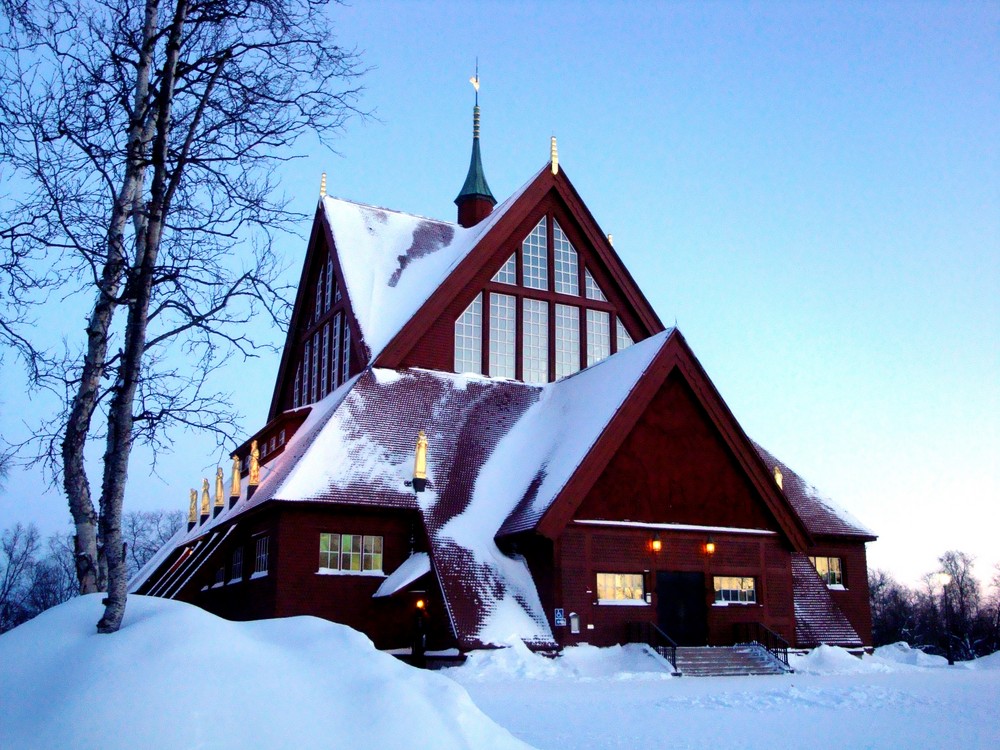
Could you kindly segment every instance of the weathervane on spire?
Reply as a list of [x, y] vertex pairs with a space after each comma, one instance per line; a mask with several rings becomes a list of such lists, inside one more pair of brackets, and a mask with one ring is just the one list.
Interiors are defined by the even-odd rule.
[[476, 66], [475, 73], [474, 77], [469, 79], [474, 88], [476, 93], [475, 98], [475, 105], [478, 106], [478, 95], [480, 83], [479, 84], [478, 63], [478, 56], [476, 59]]

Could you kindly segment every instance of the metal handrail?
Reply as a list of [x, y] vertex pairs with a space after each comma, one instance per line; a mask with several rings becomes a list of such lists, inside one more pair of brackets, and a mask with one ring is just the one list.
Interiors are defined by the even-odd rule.
[[759, 622], [734, 623], [735, 642], [739, 644], [758, 645], [764, 648], [785, 665], [786, 668], [790, 668], [788, 657], [789, 644], [784, 638]]
[[654, 623], [646, 621], [638, 622], [630, 622], [626, 625], [628, 641], [632, 643], [643, 643], [654, 649], [659, 655], [668, 660], [675, 671], [677, 670], [677, 643]]

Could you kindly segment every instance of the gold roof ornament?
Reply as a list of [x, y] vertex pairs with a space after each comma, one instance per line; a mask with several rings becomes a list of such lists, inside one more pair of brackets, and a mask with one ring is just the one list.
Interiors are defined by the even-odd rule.
[[607, 233], [607, 238], [609, 245], [614, 246], [613, 236], [611, 233]]
[[189, 524], [193, 524], [197, 522], [197, 491], [193, 487], [190, 491], [190, 503], [188, 520]]
[[779, 467], [775, 464], [773, 471], [775, 481], [779, 488], [783, 490], [783, 475]]
[[224, 498], [224, 486], [223, 481], [224, 473], [222, 467], [217, 467], [215, 482], [215, 506], [218, 507], [224, 506], [225, 503]]
[[325, 172], [321, 173], [320, 198], [326, 197], [327, 193], [327, 176]]
[[203, 478], [201, 497], [201, 515], [209, 515], [210, 510], [209, 479]]
[[260, 479], [260, 452], [258, 446], [257, 441], [253, 440], [251, 445], [249, 475], [249, 485], [254, 486], [259, 485]]
[[232, 471], [230, 497], [237, 498], [240, 496], [241, 480], [241, 463], [240, 458], [236, 455], [231, 456], [232, 462]]
[[428, 441], [424, 430], [419, 430], [417, 438], [415, 452], [413, 481], [413, 485], [416, 492], [423, 492], [426, 486], [427, 474], [427, 463]]
[[550, 157], [551, 171], [553, 175], [557, 175], [559, 171], [559, 166], [557, 144], [556, 136], [555, 138], [554, 134], [551, 138], [550, 151]]

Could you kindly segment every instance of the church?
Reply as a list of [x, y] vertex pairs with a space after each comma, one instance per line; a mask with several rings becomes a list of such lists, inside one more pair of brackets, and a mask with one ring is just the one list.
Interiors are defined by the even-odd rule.
[[553, 137], [550, 158], [519, 190], [498, 205], [488, 185], [480, 156], [480, 110], [476, 102], [470, 168], [456, 200], [457, 222], [441, 221], [328, 196], [324, 178], [266, 424], [234, 450], [232, 466], [191, 494], [188, 524], [131, 581], [132, 593], [179, 599], [234, 620], [311, 615], [352, 626], [385, 650], [418, 648], [472, 650], [521, 640], [533, 649], [550, 652], [582, 642], [601, 646], [640, 640], [655, 646], [726, 646], [750, 641], [795, 648], [829, 643], [859, 649], [872, 646], [865, 545], [877, 537], [745, 433], [679, 330], [665, 327], [562, 168]]

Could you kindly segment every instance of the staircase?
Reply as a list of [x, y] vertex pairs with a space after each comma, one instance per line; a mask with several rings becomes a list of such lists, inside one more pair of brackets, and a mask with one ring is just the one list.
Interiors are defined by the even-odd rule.
[[758, 645], [738, 645], [736, 646], [704, 647], [689, 647], [679, 646], [676, 650], [676, 669], [685, 676], [731, 676], [754, 675], [779, 675], [790, 671], [780, 660], [776, 658], [766, 649]]

